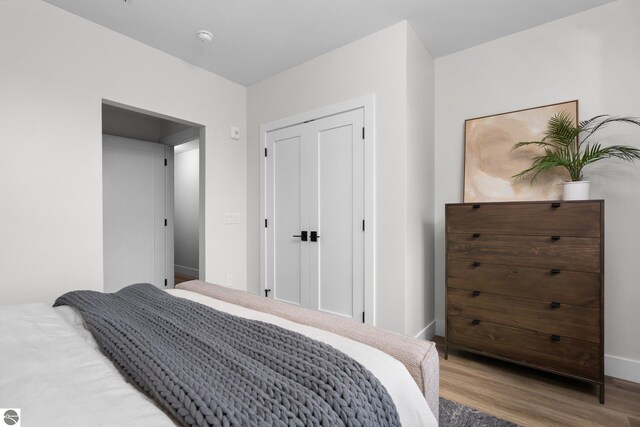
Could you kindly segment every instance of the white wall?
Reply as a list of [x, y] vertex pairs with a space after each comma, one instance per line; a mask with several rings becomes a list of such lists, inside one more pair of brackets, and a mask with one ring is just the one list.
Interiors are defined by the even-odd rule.
[[434, 198], [434, 63], [433, 59], [414, 30], [408, 25], [407, 38], [407, 144], [405, 177], [406, 183], [405, 196], [406, 200], [405, 225], [405, 276], [406, 290], [405, 299], [406, 309], [405, 313], [406, 331], [414, 335], [421, 330], [421, 337], [429, 339], [435, 334], [434, 309], [434, 240], [433, 232]]
[[163, 136], [161, 126], [162, 120], [151, 116], [132, 113], [128, 111], [106, 105], [102, 105], [102, 130], [104, 134], [152, 142], [159, 142]]
[[[580, 117], [584, 119], [601, 113], [640, 116], [640, 54], [640, 1], [622, 0], [435, 60], [436, 85], [435, 146], [436, 313], [439, 334], [444, 333], [444, 203], [462, 201], [464, 119], [574, 99], [579, 99]], [[610, 163], [606, 171], [597, 166], [586, 170], [585, 177], [592, 181], [592, 197], [606, 199], [605, 288], [605, 346], [607, 374], [640, 381], [640, 309], [640, 288], [638, 280], [640, 276], [640, 229], [637, 224], [640, 213], [640, 167], [619, 163]], [[640, 129], [619, 128], [614, 133], [622, 138], [622, 143], [640, 145]]]
[[175, 147], [174, 162], [174, 218], [175, 230], [174, 234], [175, 262], [175, 270], [180, 273], [199, 278], [199, 152], [198, 146], [199, 139], [191, 142]]
[[224, 209], [245, 212], [245, 142], [229, 141], [230, 126], [239, 126], [244, 136], [246, 112], [246, 88], [38, 0], [6, 0], [0, 2], [0, 196], [2, 203], [0, 214], [0, 302], [52, 301], [63, 292], [75, 289], [103, 289], [102, 227], [101, 104], [103, 98], [200, 124], [206, 126], [206, 260], [205, 271], [207, 281], [223, 283], [226, 273], [233, 273], [237, 287], [244, 287], [246, 266], [245, 227], [224, 227]]
[[[402, 22], [260, 82], [248, 88], [247, 113], [248, 122], [247, 177], [247, 207], [248, 289], [257, 292], [259, 288], [259, 235], [261, 225], [259, 219], [259, 163], [262, 154], [259, 139], [259, 125], [369, 94], [375, 94], [375, 122], [376, 250], [376, 325], [403, 333], [415, 334], [424, 328], [424, 324], [408, 329], [405, 313], [406, 307], [405, 238], [407, 218], [407, 180], [415, 177], [405, 173], [408, 152], [407, 141], [407, 51], [408, 23]], [[425, 280], [419, 272], [414, 280]], [[423, 286], [433, 286], [428, 282]], [[424, 120], [431, 121], [428, 115]]]

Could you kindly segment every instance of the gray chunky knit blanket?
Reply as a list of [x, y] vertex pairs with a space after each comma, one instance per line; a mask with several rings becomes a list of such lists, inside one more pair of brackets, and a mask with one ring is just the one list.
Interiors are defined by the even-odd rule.
[[272, 324], [240, 318], [185, 299], [174, 297], [149, 284], [135, 284], [111, 294], [88, 291], [72, 291], [58, 298], [53, 306], [68, 305], [78, 310], [102, 351], [117, 367], [126, 379], [152, 398], [184, 426], [395, 426], [400, 424], [395, 406], [383, 385], [359, 363], [330, 346]]

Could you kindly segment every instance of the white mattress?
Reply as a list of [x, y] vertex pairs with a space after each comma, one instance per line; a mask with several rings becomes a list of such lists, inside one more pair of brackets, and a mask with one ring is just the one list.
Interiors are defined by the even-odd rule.
[[[51, 308], [43, 304], [0, 306], [0, 335], [2, 342], [0, 352], [0, 406], [20, 408], [24, 426], [170, 426], [175, 424], [153, 402], [125, 381], [113, 365], [100, 353], [92, 336], [84, 327], [80, 316], [68, 307]], [[438, 426], [435, 419], [419, 389], [404, 366], [386, 353], [335, 334], [292, 322], [275, 316], [242, 307], [184, 290], [169, 290], [170, 294], [192, 300], [235, 315], [278, 325], [331, 345], [361, 363], [379, 379], [388, 391], [396, 406], [403, 426]]]

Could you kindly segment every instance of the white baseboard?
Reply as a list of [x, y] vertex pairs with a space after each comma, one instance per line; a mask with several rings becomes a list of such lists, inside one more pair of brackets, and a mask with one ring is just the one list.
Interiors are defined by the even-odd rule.
[[436, 321], [435, 320], [430, 323], [413, 337], [423, 340], [431, 340], [435, 334], [436, 325]]
[[636, 360], [615, 356], [605, 354], [605, 375], [630, 381], [640, 383], [640, 360]]
[[174, 265], [174, 270], [176, 273], [183, 274], [194, 277], [199, 277], [199, 271], [200, 270], [189, 267], [177, 265]]

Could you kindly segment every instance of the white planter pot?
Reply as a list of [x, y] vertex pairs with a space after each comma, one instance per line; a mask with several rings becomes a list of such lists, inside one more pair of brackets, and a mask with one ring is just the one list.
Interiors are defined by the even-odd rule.
[[563, 200], [590, 200], [590, 181], [575, 181], [573, 182], [563, 182]]

